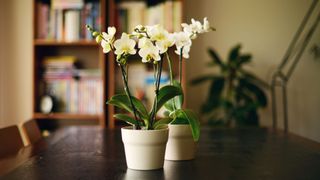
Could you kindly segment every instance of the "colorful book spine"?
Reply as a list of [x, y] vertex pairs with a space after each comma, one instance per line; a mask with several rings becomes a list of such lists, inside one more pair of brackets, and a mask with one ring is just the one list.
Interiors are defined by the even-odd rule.
[[36, 37], [39, 39], [44, 39], [62, 41], [68, 41], [66, 42], [77, 41], [82, 39], [89, 40], [93, 40], [92, 36], [85, 27], [86, 24], [91, 25], [95, 29], [99, 31], [101, 30], [101, 20], [100, 3], [95, 1], [91, 2], [86, 2], [82, 0], [52, 0], [51, 6], [47, 4], [41, 2], [37, 2], [37, 10], [39, 15], [37, 18], [37, 24], [36, 28], [37, 30]]
[[76, 41], [80, 40], [80, 11], [76, 10], [67, 10], [65, 13], [65, 21], [64, 25], [65, 33], [65, 41], [69, 42]]
[[[46, 57], [42, 62], [43, 67], [44, 71], [42, 75], [43, 80], [46, 85], [46, 92], [50, 92], [50, 94], [56, 98], [58, 103], [57, 111], [60, 112], [71, 113], [94, 114], [101, 114], [103, 107], [102, 100], [103, 96], [101, 72], [99, 69], [76, 69], [74, 65], [76, 61], [76, 57], [70, 56], [55, 56], [51, 57]], [[78, 77], [77, 79], [73, 77]]]

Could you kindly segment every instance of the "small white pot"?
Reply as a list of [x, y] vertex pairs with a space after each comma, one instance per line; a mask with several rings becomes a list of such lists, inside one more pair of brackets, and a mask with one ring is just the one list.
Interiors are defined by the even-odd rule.
[[163, 168], [164, 162], [164, 158], [167, 140], [168, 140], [168, 128], [157, 130], [133, 130], [132, 127], [125, 127], [121, 129], [122, 139], [124, 145], [126, 160], [128, 168], [136, 170], [147, 170], [158, 169]]
[[189, 160], [194, 159], [195, 155], [196, 145], [193, 139], [191, 130], [190, 125], [169, 124], [169, 138], [167, 144], [165, 158], [167, 160]]

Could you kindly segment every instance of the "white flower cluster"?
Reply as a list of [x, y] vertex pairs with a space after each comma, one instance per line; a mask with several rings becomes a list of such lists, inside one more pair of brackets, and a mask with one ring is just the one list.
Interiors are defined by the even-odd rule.
[[123, 33], [122, 34], [120, 39], [115, 40], [116, 28], [114, 27], [108, 27], [107, 32], [102, 32], [100, 35], [95, 32], [92, 34], [96, 37], [96, 41], [101, 44], [104, 53], [108, 53], [112, 50], [117, 56], [117, 60], [121, 58], [136, 54], [137, 50], [144, 63], [149, 62], [155, 62], [161, 60], [161, 55], [167, 52], [169, 47], [176, 46], [175, 53], [185, 58], [189, 58], [189, 54], [190, 48], [192, 44], [192, 40], [196, 38], [198, 34], [208, 32], [214, 28], [211, 28], [207, 18], [204, 18], [202, 25], [200, 21], [197, 21], [191, 18], [191, 24], [187, 24], [185, 23], [181, 24], [183, 31], [179, 32], [170, 33], [161, 26], [159, 25], [150, 26], [146, 26], [138, 25], [131, 34]]

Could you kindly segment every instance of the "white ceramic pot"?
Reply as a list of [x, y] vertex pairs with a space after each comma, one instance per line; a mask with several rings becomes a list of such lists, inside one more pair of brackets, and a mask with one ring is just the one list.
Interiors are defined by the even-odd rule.
[[122, 139], [124, 145], [126, 160], [128, 168], [136, 170], [147, 170], [158, 169], [163, 168], [164, 162], [164, 158], [167, 140], [168, 140], [168, 128], [157, 130], [133, 130], [132, 127], [125, 127], [121, 129]]
[[194, 159], [195, 155], [196, 145], [193, 139], [191, 130], [190, 125], [169, 124], [169, 138], [167, 144], [165, 158], [167, 160], [189, 160]]

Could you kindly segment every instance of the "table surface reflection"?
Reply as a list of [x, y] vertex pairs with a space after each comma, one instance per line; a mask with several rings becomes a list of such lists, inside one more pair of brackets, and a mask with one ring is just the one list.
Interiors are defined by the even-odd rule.
[[145, 171], [140, 171], [127, 169], [122, 141], [119, 129], [112, 130], [104, 129], [97, 127], [79, 127], [64, 128], [54, 133], [52, 137], [46, 139], [32, 147], [36, 153], [31, 154], [26, 160], [8, 173], [2, 176], [1, 179], [124, 179], [128, 180], [167, 179], [173, 180], [184, 179], [286, 179], [320, 179], [320, 145], [312, 141], [290, 134], [285, 134], [279, 131], [274, 132], [264, 128], [228, 129], [219, 129], [206, 127], [201, 130], [201, 137], [198, 143], [196, 159], [188, 161], [165, 161], [164, 168], [159, 170]]

